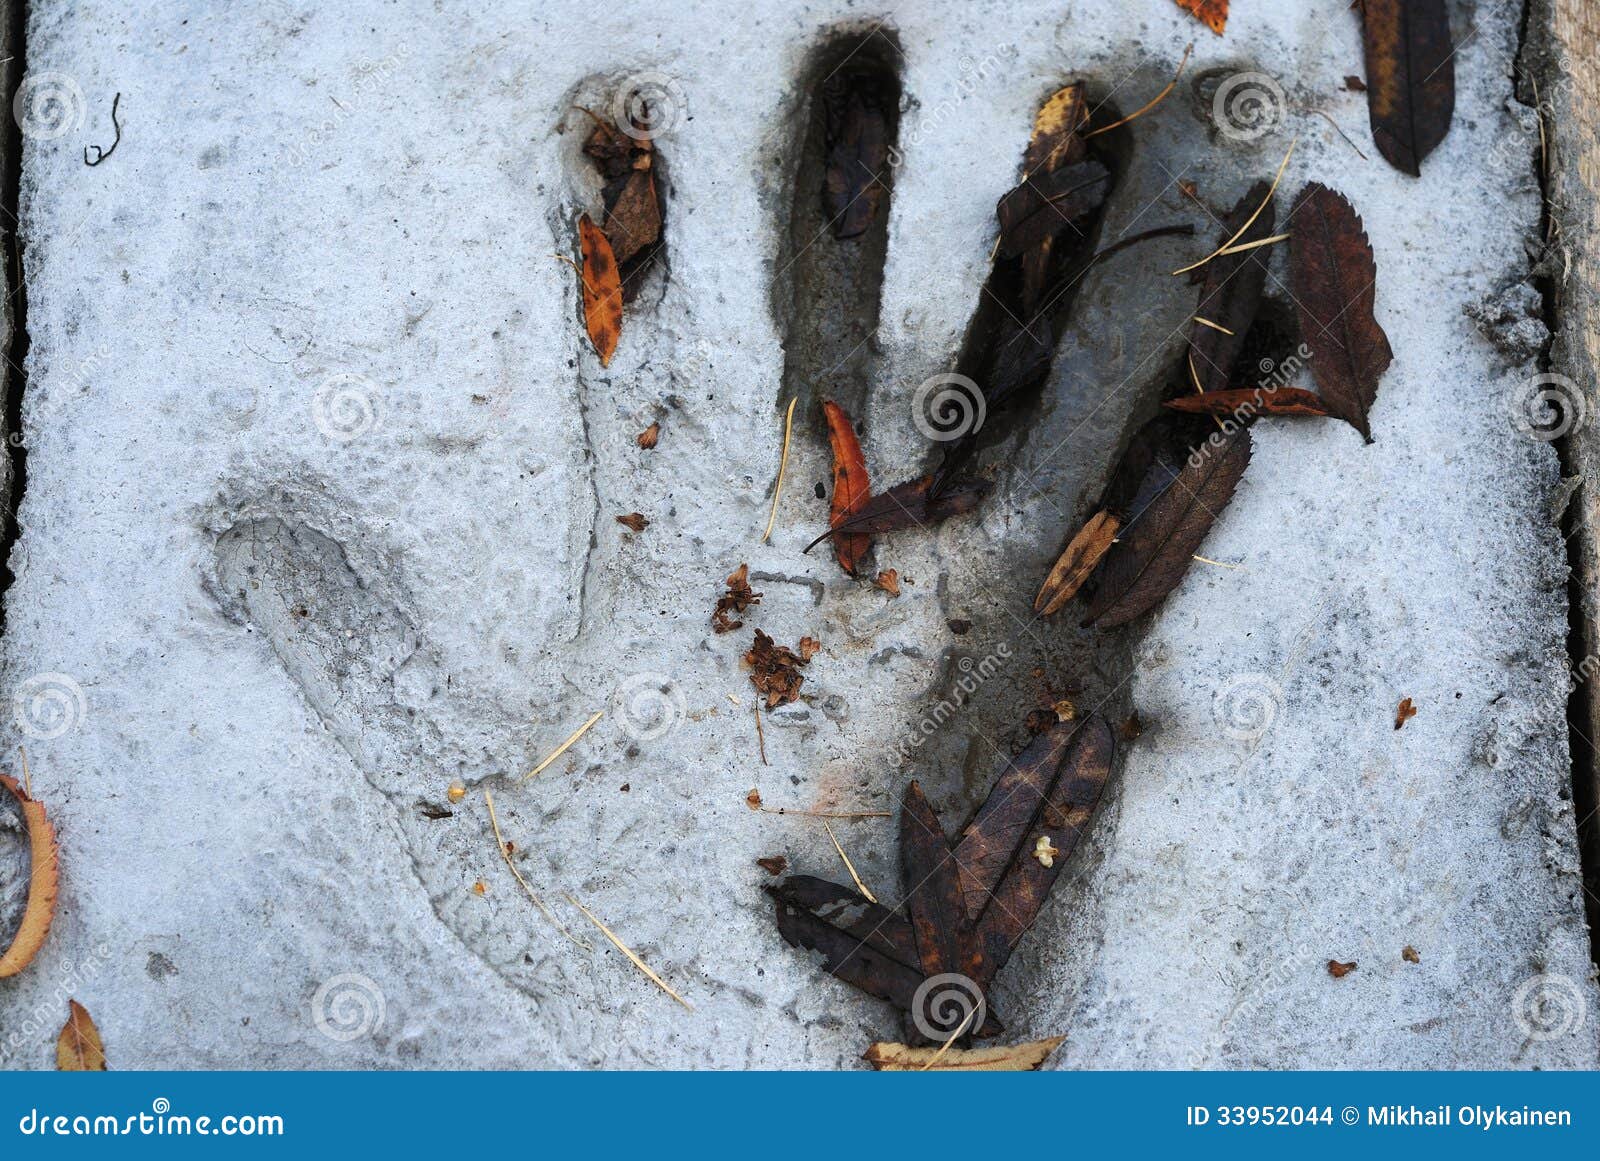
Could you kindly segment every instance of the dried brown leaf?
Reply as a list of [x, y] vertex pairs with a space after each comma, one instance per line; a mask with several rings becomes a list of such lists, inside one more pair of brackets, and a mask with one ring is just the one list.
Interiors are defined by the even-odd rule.
[[1406, 945], [1402, 950], [1401, 954], [1403, 961], [1413, 964], [1420, 964], [1420, 955], [1416, 949], [1410, 945]]
[[627, 527], [636, 533], [642, 532], [649, 524], [648, 519], [638, 512], [635, 512], [615, 517], [616, 522]]
[[636, 440], [637, 444], [642, 450], [653, 450], [658, 444], [661, 427], [660, 422], [654, 422], [637, 436]]
[[1416, 715], [1418, 711], [1410, 697], [1406, 697], [1400, 701], [1396, 712], [1394, 729], [1400, 730], [1408, 720]]
[[755, 863], [772, 876], [778, 876], [784, 874], [788, 867], [788, 859], [782, 855], [757, 858]]
[[806, 664], [815, 650], [815, 641], [810, 638], [802, 638], [798, 652], [776, 644], [770, 636], [757, 629], [750, 649], [744, 656], [745, 663], [751, 667], [750, 681], [763, 696], [768, 709], [795, 701], [805, 680], [798, 670]]
[[1290, 279], [1303, 339], [1311, 353], [1310, 364], [1320, 394], [1330, 413], [1354, 426], [1371, 443], [1368, 415], [1382, 375], [1394, 358], [1386, 334], [1374, 317], [1376, 263], [1360, 216], [1340, 193], [1313, 181], [1302, 189], [1293, 208], [1290, 250]]
[[1280, 387], [1233, 388], [1180, 397], [1165, 402], [1164, 406], [1172, 410], [1185, 413], [1232, 417], [1241, 423], [1260, 415], [1328, 417], [1329, 411], [1320, 396], [1300, 388]]
[[1378, 150], [1397, 170], [1420, 177], [1420, 162], [1443, 140], [1452, 121], [1455, 99], [1453, 53], [1446, 0], [1363, 0], [1366, 83], [1371, 127]]
[[1342, 962], [1330, 959], [1327, 964], [1328, 974], [1334, 978], [1341, 978], [1357, 969], [1357, 961]]
[[743, 626], [743, 621], [733, 619], [733, 615], [742, 614], [750, 607], [760, 603], [763, 594], [752, 590], [748, 582], [748, 563], [742, 563], [739, 567], [725, 579], [726, 591], [718, 597], [712, 616], [713, 630], [719, 634], [735, 630]]
[[1122, 625], [1159, 605], [1179, 584], [1219, 514], [1228, 504], [1250, 460], [1251, 446], [1249, 428], [1241, 428], [1229, 435], [1220, 435], [1194, 454], [1160, 495], [1149, 504], [1108, 553], [1101, 568], [1098, 586], [1083, 623], [1111, 627]]
[[895, 568], [880, 571], [874, 579], [874, 586], [894, 597], [898, 598], [901, 594], [898, 572]]
[[[925, 977], [961, 972], [969, 921], [963, 901], [958, 865], [942, 826], [916, 780], [911, 781], [903, 796], [900, 826], [900, 845], [905, 903], [915, 937], [919, 966]], [[966, 1012], [927, 1012], [929, 1023], [940, 1036], [951, 1035]]]
[[581, 270], [583, 311], [587, 333], [603, 367], [608, 366], [620, 339], [622, 320], [622, 297], [619, 271], [611, 246], [604, 234], [585, 213], [579, 220], [580, 243], [583, 261]]
[[[870, 481], [864, 456], [851, 420], [842, 407], [831, 401], [824, 401], [823, 407], [833, 458], [833, 493], [830, 511], [830, 525], [836, 528], [861, 509], [870, 500]], [[838, 561], [847, 574], [854, 576], [873, 544], [870, 534], [854, 532], [834, 536], [834, 547]]]
[[1121, 526], [1121, 520], [1112, 513], [1102, 510], [1095, 513], [1074, 536], [1055, 563], [1035, 599], [1034, 610], [1048, 617], [1057, 612], [1077, 593], [1115, 541]]
[[901, 483], [886, 491], [874, 495], [857, 511], [837, 527], [817, 538], [808, 548], [838, 534], [852, 532], [876, 534], [894, 531], [914, 526], [932, 526], [950, 517], [973, 510], [988, 490], [988, 485], [980, 480], [953, 485], [937, 496], [930, 496], [931, 475]]
[[1228, 0], [1176, 0], [1177, 4], [1189, 12], [1216, 34], [1220, 36], [1224, 34], [1228, 11]]

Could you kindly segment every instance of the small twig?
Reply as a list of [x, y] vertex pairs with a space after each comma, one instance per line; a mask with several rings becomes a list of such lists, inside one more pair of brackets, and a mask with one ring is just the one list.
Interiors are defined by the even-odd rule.
[[932, 1068], [943, 1056], [949, 1049], [956, 1039], [963, 1035], [978, 1013], [978, 1007], [975, 1003], [962, 1022], [947, 1040], [921, 1070], [926, 1071]]
[[25, 747], [19, 745], [19, 753], [21, 757], [21, 762], [24, 775], [24, 784], [27, 795], [32, 800], [33, 794], [31, 783], [31, 779]]
[[1198, 562], [1204, 563], [1227, 569], [1247, 571], [1242, 565], [1232, 564], [1211, 559], [1197, 554], [1193, 554], [1192, 559]]
[[603, 715], [604, 710], [596, 712], [577, 730], [533, 769], [520, 780], [524, 782], [539, 774], [582, 737]]
[[1133, 121], [1157, 106], [1168, 96], [1175, 87], [1193, 50], [1194, 45], [1192, 41], [1186, 48], [1175, 75], [1165, 88], [1152, 100], [1135, 112], [1110, 124], [1081, 135], [1086, 140], [1099, 134], [1104, 133]]
[[1281, 180], [1298, 140], [1297, 135], [1291, 142], [1270, 186], [1260, 205], [1228, 240], [1210, 254], [1196, 262], [1173, 271], [1173, 275], [1180, 275], [1204, 265], [1236, 243], [1250, 227], [1263, 210], [1271, 201], [1274, 193]]
[[1177, 224], [1151, 229], [1123, 239], [1097, 252], [1086, 265], [1091, 266], [1123, 249], [1147, 240], [1162, 236], [1181, 235], [1192, 236], [1195, 232], [1193, 224]]
[[1236, 332], [1225, 327], [1209, 319], [1197, 315], [1192, 317], [1194, 321], [1229, 336], [1235, 336]]
[[1330, 124], [1346, 143], [1350, 145], [1364, 161], [1369, 160], [1366, 155], [1360, 148], [1329, 115], [1319, 109], [1309, 109], [1311, 113], [1320, 116]]
[[571, 894], [565, 896], [571, 904], [576, 907], [606, 936], [609, 941], [621, 951], [654, 983], [689, 1011], [694, 1012], [693, 1006], [659, 976], [590, 911]]
[[765, 543], [769, 538], [774, 525], [789, 454], [793, 412], [798, 401], [798, 395], [789, 403], [786, 414], [780, 462], [769, 520], [759, 543]]
[[485, 786], [484, 795], [494, 836], [502, 858], [521, 887], [538, 909], [565, 937], [585, 951], [592, 951], [590, 945], [574, 936], [560, 922], [526, 881], [514, 863], [500, 829], [493, 799], [489, 789]]
[[759, 751], [763, 765], [770, 765], [766, 754], [764, 742], [764, 729], [761, 716], [761, 705], [758, 698], [753, 704]]
[[825, 821], [824, 826], [828, 835], [845, 866], [860, 894], [871, 902], [878, 903], [877, 898], [865, 884], [831, 828], [831, 824]]
[[[120, 143], [121, 135], [121, 128], [117, 116], [120, 99], [120, 91], [114, 97], [111, 112], [111, 117], [115, 132], [115, 137], [112, 145], [106, 150], [97, 145], [84, 147], [84, 160], [86, 165], [90, 167], [98, 166], [112, 155]], [[95, 152], [96, 156], [91, 161], [89, 154], [91, 147]]]

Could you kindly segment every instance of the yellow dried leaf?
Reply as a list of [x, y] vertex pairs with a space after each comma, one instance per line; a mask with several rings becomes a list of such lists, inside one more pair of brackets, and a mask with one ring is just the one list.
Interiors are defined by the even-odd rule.
[[58, 1037], [57, 1046], [57, 1070], [62, 1071], [106, 1071], [108, 1066], [100, 1034], [88, 1011], [75, 1000], [69, 1000], [69, 1015]]
[[871, 1045], [863, 1057], [877, 1071], [921, 1071], [930, 1068], [935, 1071], [1036, 1071], [1066, 1037], [1060, 1036], [1037, 1041], [1014, 1045], [969, 1049], [942, 1049], [938, 1047], [914, 1047], [894, 1042], [878, 1042]]

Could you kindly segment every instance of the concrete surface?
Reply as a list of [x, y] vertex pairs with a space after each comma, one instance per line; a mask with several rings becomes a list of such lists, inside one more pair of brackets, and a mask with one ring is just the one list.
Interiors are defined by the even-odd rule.
[[[1564, 718], [1565, 554], [1548, 509], [1560, 479], [1554, 451], [1515, 422], [1529, 380], [1527, 245], [1540, 228], [1534, 150], [1511, 94], [1519, 5], [1457, 4], [1457, 119], [1419, 182], [1382, 164], [1344, 75], [1361, 72], [1358, 22], [1345, 3], [1241, 4], [1220, 40], [1165, 1], [920, 0], [881, 11], [848, 3], [540, 4], [476, 15], [415, 3], [217, 8], [164, 2], [32, 5], [27, 67], [70, 80], [82, 103], [72, 131], [27, 139], [21, 218], [29, 291], [28, 479], [0, 658], [37, 791], [61, 826], [64, 895], [48, 949], [24, 976], [0, 984], [0, 1057], [9, 1068], [47, 1067], [67, 991], [90, 1007], [114, 1067], [852, 1067], [869, 1041], [900, 1033], [888, 1008], [822, 977], [774, 934], [755, 858], [784, 852], [798, 871], [843, 874], [816, 823], [747, 810], [751, 785], [775, 805], [888, 808], [910, 773], [884, 760], [970, 671], [990, 675], [917, 754], [916, 769], [952, 823], [975, 804], [1027, 711], [1055, 692], [1145, 720], [1095, 825], [994, 997], [1017, 1037], [1065, 1033], [1064, 1067], [1596, 1067], [1598, 1011], [1580, 904]], [[1202, 230], [1120, 254], [1088, 278], [1039, 423], [999, 457], [998, 491], [979, 516], [879, 544], [878, 561], [907, 580], [899, 600], [842, 577], [827, 554], [799, 552], [825, 518], [826, 446], [801, 424], [772, 543], [759, 545], [777, 460], [784, 320], [774, 307], [804, 60], [825, 29], [897, 29], [907, 96], [866, 445], [877, 480], [901, 479], [925, 453], [906, 400], [959, 346], [1034, 108], [1077, 75], [1129, 110], [1157, 92], [1192, 39], [1191, 71], [1168, 103], [1135, 127], [1132, 166], [1108, 213], [1108, 236], [1179, 220]], [[1109, 642], [1027, 612], [1039, 578], [1093, 495], [1119, 435], [1177, 351], [1195, 291], [1167, 272], [1202, 254], [1216, 230], [1174, 184], [1221, 208], [1275, 167], [1296, 133], [1284, 194], [1313, 177], [1341, 187], [1364, 216], [1379, 261], [1378, 312], [1397, 354], [1373, 415], [1374, 446], [1339, 424], [1263, 422], [1246, 482], [1204, 548], [1210, 558], [1156, 617]], [[600, 369], [577, 324], [573, 219], [598, 201], [573, 104], [604, 108], [621, 80], [643, 73], [681, 109], [659, 144], [670, 171], [670, 270], [630, 309], [617, 358]], [[767, 718], [762, 766], [740, 657], [757, 625], [785, 643], [820, 637], [802, 701]], [[1239, 72], [1270, 73], [1278, 124], [1257, 138], [1219, 126], [1208, 94]], [[837, 828], [866, 880], [894, 898], [893, 823], [869, 819]], [[722, 577], [744, 560], [765, 599], [738, 634], [713, 635], [708, 616]], [[571, 944], [523, 896], [494, 850], [481, 793], [492, 787], [521, 871], [589, 950]], [[653, 988], [562, 897], [572, 892], [692, 1001], [690, 1013]], [[109, 104], [119, 90], [125, 139], [109, 162], [87, 169], [80, 147], [110, 141]], [[598, 709], [601, 722], [534, 782], [514, 781]], [[17, 835], [1, 831], [11, 918], [18, 909]], [[633, 437], [659, 419], [660, 447], [641, 452]], [[1391, 723], [1405, 695], [1421, 710], [1401, 732]], [[634, 510], [652, 522], [636, 536], [612, 520]]]

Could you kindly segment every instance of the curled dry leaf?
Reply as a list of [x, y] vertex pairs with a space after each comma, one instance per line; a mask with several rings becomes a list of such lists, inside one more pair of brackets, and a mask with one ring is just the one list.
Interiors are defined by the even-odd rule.
[[1357, 969], [1357, 961], [1342, 962], [1330, 959], [1327, 964], [1327, 972], [1334, 978], [1341, 978]]
[[1220, 36], [1224, 34], [1228, 11], [1228, 0], [1176, 0], [1177, 4], [1189, 12], [1216, 34]]
[[57, 1046], [57, 1070], [62, 1071], [105, 1071], [108, 1067], [101, 1036], [90, 1014], [80, 1003], [69, 999], [69, 1015], [58, 1037]]
[[1404, 961], [1413, 964], [1420, 964], [1420, 955], [1416, 949], [1411, 945], [1407, 945], [1402, 949], [1401, 956]]
[[624, 515], [615, 516], [616, 522], [627, 527], [636, 533], [642, 532], [649, 524], [648, 519], [638, 512], [634, 512]]
[[1065, 1037], [1052, 1038], [1014, 1045], [966, 1049], [912, 1046], [890, 1042], [874, 1042], [862, 1057], [877, 1071], [1031, 1071], [1039, 1069], [1052, 1052], [1064, 1041]]
[[1394, 728], [1400, 730], [1408, 720], [1416, 715], [1418, 711], [1410, 697], [1406, 697], [1399, 703], [1396, 714]]
[[1302, 189], [1293, 208], [1290, 250], [1290, 279], [1303, 339], [1311, 353], [1310, 364], [1319, 392], [1330, 413], [1354, 426], [1371, 443], [1368, 413], [1376, 395], [1380, 379], [1394, 358], [1386, 334], [1374, 317], [1376, 264], [1361, 218], [1341, 193], [1313, 181]]
[[18, 782], [9, 776], [0, 774], [0, 786], [9, 792], [20, 808], [28, 834], [30, 847], [30, 877], [27, 901], [18, 929], [0, 960], [0, 978], [18, 974], [33, 960], [47, 937], [54, 915], [59, 886], [58, 854], [55, 831], [42, 804], [32, 798]]
[[871, 496], [856, 512], [807, 546], [807, 550], [824, 540], [842, 533], [883, 533], [911, 527], [936, 524], [950, 517], [973, 510], [989, 489], [983, 481], [971, 481], [953, 486], [936, 496], [929, 494], [934, 477], [930, 475], [902, 483], [884, 492]]
[[750, 681], [763, 696], [768, 709], [797, 700], [805, 678], [798, 670], [808, 662], [819, 646], [812, 637], [803, 638], [796, 651], [776, 644], [770, 636], [757, 628], [750, 650], [744, 656], [745, 663], [751, 667]]
[[786, 857], [780, 855], [757, 858], [755, 863], [773, 877], [781, 875], [788, 869], [788, 862]]
[[646, 133], [624, 133], [586, 109], [582, 110], [596, 122], [583, 150], [594, 162], [603, 180], [604, 231], [618, 266], [623, 302], [631, 302], [641, 281], [639, 276], [656, 256], [662, 237], [665, 216], [656, 183], [656, 154], [653, 139]]
[[[833, 458], [833, 493], [830, 512], [830, 527], [837, 528], [862, 508], [870, 498], [870, 483], [864, 455], [850, 418], [843, 408], [831, 401], [824, 401], [823, 407]], [[871, 534], [851, 531], [834, 537], [835, 552], [841, 567], [850, 575], [855, 575], [872, 545]]]
[[604, 234], [585, 213], [579, 220], [580, 245], [582, 253], [582, 300], [586, 330], [602, 366], [608, 366], [620, 339], [622, 319], [622, 297], [619, 271], [611, 246]]
[[1442, 141], [1452, 122], [1455, 98], [1453, 54], [1446, 0], [1363, 0], [1366, 80], [1371, 128], [1379, 152], [1399, 170], [1420, 177], [1420, 162]]
[[1326, 417], [1330, 414], [1322, 399], [1311, 391], [1287, 386], [1249, 388], [1234, 388], [1181, 397], [1164, 402], [1164, 406], [1177, 412], [1230, 417], [1242, 422], [1260, 415], [1275, 416], [1303, 416]]
[[1095, 513], [1074, 536], [1055, 563], [1035, 599], [1034, 610], [1047, 617], [1056, 613], [1075, 595], [1093, 572], [1115, 541], [1122, 523], [1115, 514], [1102, 510]]
[[726, 592], [719, 596], [712, 617], [713, 630], [719, 634], [735, 630], [743, 626], [743, 621], [733, 619], [733, 614], [743, 614], [748, 608], [761, 602], [762, 593], [753, 591], [748, 582], [748, 563], [742, 564], [726, 578]]
[[636, 443], [642, 450], [653, 450], [658, 444], [661, 426], [659, 422], [655, 422], [637, 436]]
[[897, 569], [888, 569], [879, 572], [873, 582], [875, 587], [887, 593], [892, 597], [899, 597], [901, 593]]
[[1231, 499], [1251, 457], [1250, 429], [1241, 427], [1229, 435], [1217, 435], [1189, 458], [1174, 480], [1142, 512], [1105, 557], [1097, 589], [1083, 623], [1111, 627], [1124, 624], [1158, 606], [1179, 584], [1216, 519]]

